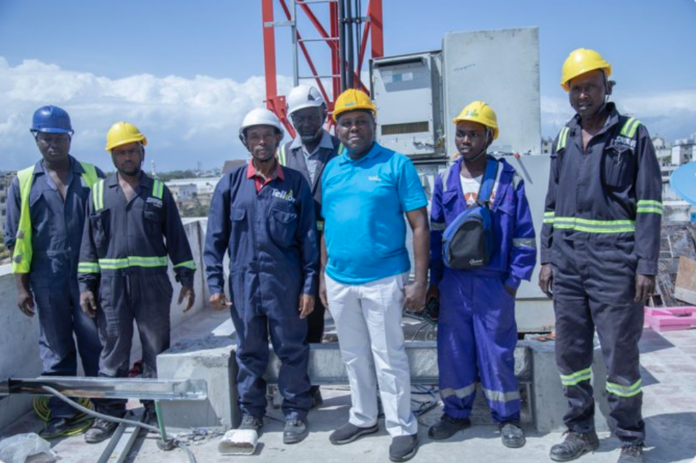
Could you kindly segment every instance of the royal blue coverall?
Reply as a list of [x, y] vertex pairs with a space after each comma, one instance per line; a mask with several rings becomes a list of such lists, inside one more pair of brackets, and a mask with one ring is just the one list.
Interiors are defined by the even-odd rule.
[[[173, 197], [165, 184], [142, 173], [140, 184], [134, 196], [128, 202], [115, 174], [96, 184], [89, 200], [78, 269], [81, 292], [91, 291], [98, 296], [97, 323], [103, 348], [100, 360], [99, 375], [107, 377], [126, 377], [129, 371], [134, 319], [138, 327], [143, 353], [143, 377], [156, 377], [156, 356], [170, 347], [170, 309], [173, 291], [167, 272], [168, 260], [172, 262], [177, 281], [184, 286], [192, 287], [195, 267], [190, 246]], [[125, 401], [120, 401], [110, 414], [121, 414], [125, 408]]]
[[[514, 371], [514, 352], [517, 342], [517, 330], [515, 318], [515, 298], [504, 287], [516, 290], [522, 280], [530, 280], [536, 260], [535, 233], [525, 192], [524, 182], [504, 159], [498, 160], [498, 169], [502, 169], [491, 210], [493, 219], [494, 249], [490, 262], [485, 268], [468, 271], [445, 267], [442, 254], [442, 238], [444, 229], [467, 208], [460, 181], [461, 158], [451, 166], [444, 189], [442, 176], [437, 177], [432, 197], [431, 226], [430, 284], [439, 286], [440, 306], [437, 337], [440, 393], [444, 403], [444, 413], [458, 419], [468, 418], [473, 406], [477, 384], [479, 380], [495, 421], [499, 423], [519, 421], [521, 404], [518, 384]], [[490, 155], [487, 162], [497, 162]]]
[[594, 429], [594, 405], [591, 372], [594, 333], [596, 328], [608, 374], [606, 385], [610, 409], [609, 425], [621, 440], [641, 444], [645, 437], [645, 426], [641, 415], [642, 395], [638, 347], [644, 320], [643, 301], [634, 303], [636, 275], [656, 275], [659, 252], [662, 209], [661, 196], [661, 173], [649, 133], [637, 119], [620, 116], [613, 103], [607, 103], [609, 115], [604, 126], [583, 150], [581, 120], [577, 115], [564, 127], [555, 141], [551, 158], [551, 168], [541, 240], [541, 263], [552, 265], [554, 306], [556, 318], [556, 359], [570, 409], [563, 418], [568, 429], [575, 432], [587, 432]]
[[[73, 376], [77, 375], [77, 354], [73, 333], [77, 341], [77, 346], [86, 376], [97, 376], [99, 359], [101, 349], [95, 321], [84, 314], [80, 307], [77, 271], [81, 238], [85, 220], [85, 206], [91, 190], [81, 177], [84, 171], [80, 163], [70, 155], [70, 172], [65, 200], [61, 195], [55, 183], [45, 170], [41, 160], [35, 166], [29, 200], [32, 229], [33, 258], [31, 263], [30, 286], [36, 305], [40, 326], [39, 349], [43, 364], [42, 375]], [[14, 247], [21, 211], [20, 191], [18, 179], [14, 178], [8, 193], [7, 218], [5, 225], [5, 242], [7, 247]], [[51, 398], [49, 405], [52, 418], [69, 418], [75, 415], [75, 409], [56, 398]], [[97, 168], [98, 177], [103, 178], [104, 174]], [[95, 400], [96, 407], [100, 408], [100, 402]]]
[[304, 419], [312, 403], [308, 373], [309, 347], [306, 340], [308, 320], [299, 318], [299, 295], [315, 295], [317, 286], [318, 250], [316, 242], [314, 202], [308, 184], [299, 172], [279, 165], [275, 177], [257, 192], [254, 167], [251, 163], [223, 176], [216, 188], [210, 209], [204, 258], [210, 294], [224, 293], [223, 258], [226, 250], [229, 256], [229, 286], [232, 300], [231, 315], [236, 331], [237, 347], [239, 406], [244, 414], [263, 417], [266, 409], [266, 384], [263, 378], [269, 360], [268, 335], [280, 360], [279, 389], [284, 398], [282, 406], [286, 419]]

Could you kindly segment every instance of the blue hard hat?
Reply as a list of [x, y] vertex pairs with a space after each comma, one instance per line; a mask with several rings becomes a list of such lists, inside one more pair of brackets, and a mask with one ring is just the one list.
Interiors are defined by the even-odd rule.
[[39, 108], [34, 112], [32, 126], [30, 130], [33, 133], [37, 132], [52, 133], [74, 133], [68, 113], [64, 109], [50, 105]]

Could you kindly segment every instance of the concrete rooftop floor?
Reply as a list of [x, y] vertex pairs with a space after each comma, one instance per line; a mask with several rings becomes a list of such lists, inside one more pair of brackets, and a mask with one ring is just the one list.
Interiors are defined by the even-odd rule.
[[[644, 415], [648, 433], [644, 459], [648, 462], [696, 462], [696, 330], [659, 333], [646, 327], [641, 343], [644, 395]], [[331, 445], [328, 438], [330, 433], [347, 420], [350, 397], [346, 386], [323, 387], [324, 404], [309, 414], [310, 435], [304, 442], [290, 446], [282, 444], [283, 419], [280, 410], [269, 408], [264, 428], [255, 455], [238, 457], [218, 455], [217, 448], [220, 438], [216, 437], [190, 446], [199, 462], [255, 461], [262, 462], [356, 462], [364, 463], [388, 461], [388, 449], [391, 439], [383, 427], [378, 434], [364, 437], [353, 443], [341, 446]], [[518, 463], [550, 461], [548, 454], [550, 447], [562, 439], [561, 433], [540, 434], [528, 428], [526, 447], [513, 450], [502, 447], [496, 426], [474, 423], [473, 427], [446, 441], [432, 441], [427, 438], [427, 427], [440, 417], [440, 406], [420, 417], [420, 448], [413, 462], [514, 462]], [[95, 463], [108, 443], [87, 445], [81, 435], [52, 441], [52, 446], [62, 463]], [[127, 462], [188, 462], [185, 452], [178, 449], [168, 452], [159, 451], [154, 435], [137, 439]], [[180, 333], [174, 333], [173, 339], [219, 325], [227, 314], [203, 312], [186, 324]], [[600, 450], [584, 457], [578, 461], [614, 462], [619, 458], [618, 440], [602, 432]], [[43, 424], [30, 412], [14, 425], [1, 431], [0, 438], [24, 432], [38, 432]]]

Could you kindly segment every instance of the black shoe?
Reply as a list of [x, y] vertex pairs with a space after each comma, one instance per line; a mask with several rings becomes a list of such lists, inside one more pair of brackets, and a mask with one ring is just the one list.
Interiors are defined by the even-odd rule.
[[294, 419], [290, 420], [287, 420], [284, 428], [283, 435], [283, 444], [291, 444], [298, 443], [305, 439], [308, 435], [308, 427], [306, 419]]
[[643, 463], [643, 448], [642, 444], [623, 444], [621, 449], [621, 453], [617, 463]]
[[359, 427], [349, 423], [348, 423], [333, 432], [329, 438], [331, 443], [335, 445], [340, 445], [352, 442], [362, 436], [375, 433], [379, 430], [378, 423], [370, 427]]
[[91, 428], [86, 432], [85, 437], [85, 441], [88, 443], [99, 443], [107, 439], [111, 436], [118, 426], [118, 423], [112, 422], [99, 418], [94, 421], [94, 422]]
[[67, 418], [52, 418], [46, 425], [42, 431], [41, 430], [39, 434], [42, 438], [47, 439], [53, 439], [59, 437], [69, 430], [71, 427]]
[[393, 439], [389, 449], [389, 457], [392, 462], [403, 462], [409, 460], [415, 456], [417, 452], [418, 441], [416, 433], [415, 435], [398, 436]]
[[263, 418], [254, 416], [249, 414], [244, 414], [240, 425], [238, 429], [243, 430], [253, 430], [258, 432], [263, 426]]
[[596, 450], [599, 446], [599, 440], [595, 431], [583, 433], [568, 431], [565, 438], [564, 442], [555, 445], [551, 448], [549, 456], [552, 460], [562, 462], [574, 460], [585, 454]]
[[462, 419], [454, 418], [446, 414], [443, 414], [438, 422], [431, 426], [428, 431], [428, 436], [434, 440], [441, 440], [450, 438], [459, 431], [471, 427], [471, 420], [467, 418]]
[[509, 448], [520, 448], [525, 445], [526, 441], [523, 431], [518, 422], [507, 422], [500, 424], [501, 439], [503, 445]]

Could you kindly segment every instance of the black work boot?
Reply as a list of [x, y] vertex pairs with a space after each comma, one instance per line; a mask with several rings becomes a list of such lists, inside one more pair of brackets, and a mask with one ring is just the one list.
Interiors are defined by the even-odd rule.
[[617, 463], [643, 463], [643, 444], [633, 444], [625, 443], [622, 444], [621, 453]]
[[88, 443], [98, 443], [103, 441], [107, 439], [111, 436], [118, 426], [118, 423], [105, 420], [98, 417], [94, 422], [91, 428], [86, 432], [85, 437], [85, 441]]
[[263, 418], [261, 417], [254, 416], [250, 414], [244, 414], [240, 425], [238, 429], [243, 430], [253, 430], [258, 432], [263, 426]]
[[431, 426], [428, 431], [428, 436], [434, 440], [441, 440], [450, 438], [459, 431], [471, 427], [471, 422], [468, 418], [460, 419], [451, 417], [447, 414], [443, 414], [438, 422]]
[[500, 424], [501, 440], [503, 445], [509, 448], [520, 448], [524, 446], [526, 442], [526, 439], [522, 430], [519, 422], [506, 422]]
[[285, 425], [283, 435], [283, 444], [291, 444], [298, 443], [305, 439], [308, 435], [308, 425], [306, 419], [287, 419]]
[[571, 431], [565, 432], [566, 436], [564, 442], [555, 445], [551, 448], [549, 456], [552, 460], [562, 462], [574, 460], [585, 454], [596, 450], [599, 446], [599, 440], [595, 430], [583, 433]]

